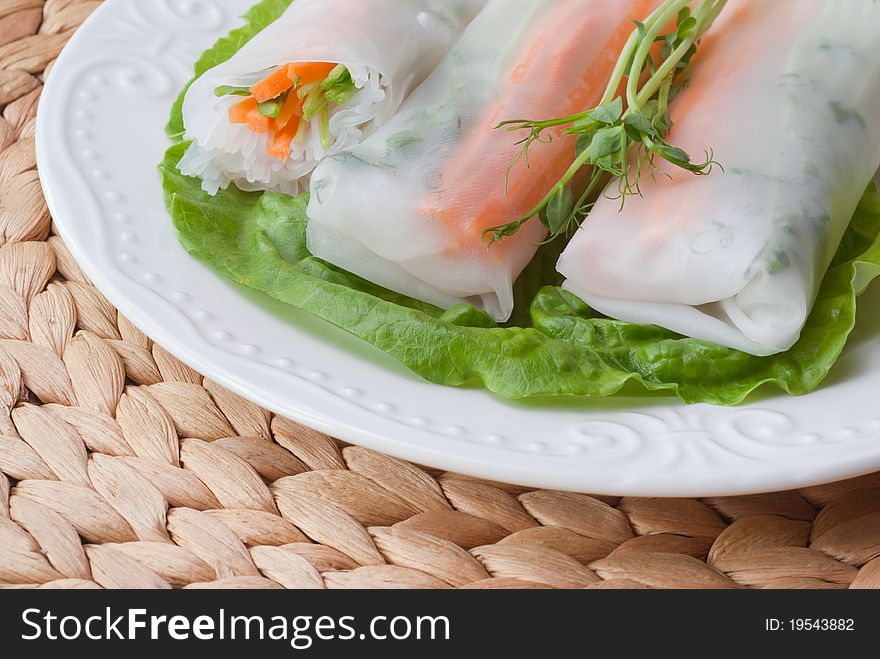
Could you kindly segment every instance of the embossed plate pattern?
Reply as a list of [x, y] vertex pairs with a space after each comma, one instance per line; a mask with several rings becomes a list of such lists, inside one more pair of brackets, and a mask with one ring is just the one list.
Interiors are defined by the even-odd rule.
[[380, 353], [316, 321], [278, 309], [276, 305], [232, 286], [184, 253], [163, 208], [157, 165], [168, 143], [162, 130], [172, 101], [189, 76], [194, 60], [218, 37], [236, 25], [252, 0], [108, 0], [76, 35], [58, 61], [42, 97], [37, 140], [39, 167], [54, 220], [75, 257], [111, 302], [161, 344], [196, 369], [264, 406], [345, 440], [417, 462], [482, 477], [545, 488], [649, 496], [703, 496], [786, 489], [880, 470], [880, 309], [877, 289], [864, 300], [862, 318], [847, 353], [824, 388], [802, 399], [772, 395], [739, 409], [681, 405], [665, 397], [619, 398], [568, 405], [512, 405], [480, 391], [442, 388], [423, 382]]

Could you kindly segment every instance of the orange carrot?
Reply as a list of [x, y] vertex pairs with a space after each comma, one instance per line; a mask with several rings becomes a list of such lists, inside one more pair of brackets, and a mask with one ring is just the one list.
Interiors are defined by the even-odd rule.
[[262, 103], [276, 98], [294, 86], [294, 80], [289, 75], [289, 64], [281, 67], [251, 87], [251, 91], [257, 102]]
[[[539, 38], [512, 67], [510, 85], [480, 120], [444, 167], [440, 187], [423, 204], [421, 212], [441, 218], [464, 241], [480, 237], [485, 229], [526, 212], [540, 200], [570, 164], [575, 139], [561, 134], [554, 134], [552, 143], [535, 148], [530, 154], [530, 168], [521, 162], [511, 170], [506, 188], [504, 174], [492, 167], [477, 167], [487, 152], [500, 151], [506, 154], [505, 162], [512, 162], [520, 148], [512, 135], [494, 129], [500, 122], [522, 111], [522, 99], [531, 94], [528, 113], [538, 116], [566, 115], [591, 107], [600, 99], [619, 53], [633, 29], [632, 18], [646, 16], [659, 4], [659, 0], [628, 0], [622, 7], [615, 3], [602, 8], [601, 16], [588, 16], [577, 26], [555, 25], [546, 34], [569, 34], [557, 59], [549, 60], [542, 55], [549, 50], [558, 50], [558, 42], [549, 38]], [[579, 79], [571, 80], [571, 62], [584, 58], [583, 43], [589, 43], [597, 55]], [[568, 88], [564, 98], [548, 97], [531, 90]], [[602, 42], [596, 42], [596, 26], [604, 23], [614, 28]], [[503, 259], [507, 247], [502, 243], [486, 253], [493, 258]], [[481, 189], [481, 202], [475, 206], [473, 192]], [[571, 14], [561, 11], [556, 21], [567, 20]], [[617, 13], [616, 23], [608, 14]]]
[[291, 144], [301, 128], [304, 99], [292, 92], [287, 96], [277, 118], [273, 119], [262, 114], [257, 104], [276, 99], [292, 88], [322, 82], [336, 67], [334, 63], [313, 62], [282, 65], [251, 88], [252, 96], [229, 109], [229, 122], [236, 124], [246, 124], [249, 130], [258, 133], [271, 133], [267, 153], [280, 160], [288, 159], [292, 151]]
[[282, 128], [276, 131], [267, 150], [268, 155], [272, 156], [280, 160], [286, 160], [290, 157], [292, 149], [291, 144], [300, 126], [301, 117], [294, 115], [290, 121]]
[[336, 65], [332, 63], [316, 62], [302, 63], [290, 64], [288, 75], [292, 81], [298, 81], [298, 86], [300, 86], [323, 81], [332, 72]]
[[249, 113], [257, 108], [257, 103], [255, 99], [250, 97], [229, 108], [228, 114], [230, 123], [235, 124], [246, 124], [248, 121], [247, 117]]
[[337, 65], [332, 63], [316, 62], [305, 62], [303, 63], [291, 63], [280, 67], [252, 87], [251, 91], [258, 102], [262, 103], [276, 98], [293, 87], [323, 81]]
[[302, 116], [303, 99], [299, 98], [296, 93], [290, 93], [281, 109], [279, 116], [274, 123], [274, 127], [277, 129], [284, 127], [296, 116]]
[[246, 118], [247, 128], [253, 132], [262, 133], [270, 132], [271, 124], [271, 118], [264, 116], [256, 107], [248, 113]]

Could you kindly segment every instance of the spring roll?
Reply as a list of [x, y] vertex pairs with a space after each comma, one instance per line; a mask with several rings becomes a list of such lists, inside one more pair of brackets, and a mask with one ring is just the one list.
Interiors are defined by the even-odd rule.
[[202, 178], [204, 189], [211, 195], [233, 183], [243, 190], [266, 190], [296, 194], [321, 158], [360, 142], [363, 136], [392, 116], [409, 93], [431, 72], [452, 47], [467, 25], [484, 6], [487, 0], [294, 0], [284, 14], [261, 32], [228, 61], [206, 72], [188, 89], [183, 108], [185, 139], [194, 142], [179, 164], [182, 173]]
[[657, 0], [492, 0], [470, 26], [454, 50], [404, 104], [398, 114], [361, 144], [325, 159], [312, 176], [309, 216], [309, 247], [314, 255], [390, 289], [445, 308], [467, 302], [502, 321], [510, 317], [513, 307], [513, 284], [545, 236], [540, 222], [533, 222], [517, 236], [487, 250], [486, 229], [518, 217], [532, 209], [572, 161], [574, 140], [557, 133], [551, 143], [533, 146], [528, 163], [521, 161], [510, 171], [507, 187], [504, 173], [521, 149], [519, 135], [495, 129], [504, 120], [564, 115], [589, 108], [600, 100], [622, 48], [634, 28], [633, 20], [644, 18], [657, 6]]
[[676, 332], [763, 356], [785, 351], [797, 341], [814, 302], [818, 288], [863, 193], [880, 164], [880, 3], [869, 0], [732, 0], [694, 59], [691, 84], [672, 105], [673, 128], [669, 140], [698, 158], [709, 148], [723, 168], [699, 178], [660, 162], [657, 175], [641, 179], [642, 197], [621, 199], [601, 198], [562, 256], [557, 269], [567, 278], [566, 287], [600, 312], [625, 321], [662, 326]]

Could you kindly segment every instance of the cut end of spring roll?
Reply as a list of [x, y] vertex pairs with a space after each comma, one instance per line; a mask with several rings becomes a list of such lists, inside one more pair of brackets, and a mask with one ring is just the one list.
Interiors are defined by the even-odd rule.
[[627, 198], [622, 209], [620, 198], [601, 197], [563, 254], [557, 269], [567, 278], [566, 287], [600, 312], [622, 321], [658, 325], [679, 333], [761, 356], [784, 352], [796, 343], [816, 299], [818, 288], [863, 193], [880, 164], [880, 63], [875, 52], [880, 39], [880, 3], [824, 0], [731, 0], [720, 20], [704, 40], [692, 64], [692, 81], [671, 106], [674, 126], [669, 140], [692, 154], [711, 149], [723, 168], [698, 178], [660, 162], [656, 176], [642, 178], [641, 195]]
[[[255, 102], [243, 121], [232, 121], [229, 117], [244, 101], [234, 96], [217, 99], [213, 92], [210, 98], [202, 99], [209, 89], [206, 80], [205, 89], [191, 92], [184, 107], [187, 125], [211, 125], [211, 130], [189, 129], [184, 137], [193, 142], [178, 165], [183, 174], [200, 178], [205, 191], [212, 195], [232, 184], [246, 191], [272, 191], [295, 195], [302, 191], [302, 184], [320, 160], [328, 154], [359, 142], [365, 132], [376, 119], [381, 104], [387, 97], [387, 83], [379, 71], [348, 65], [356, 92], [344, 105], [330, 104], [324, 109], [326, 115], [317, 114], [311, 117], [295, 116], [296, 130], [286, 134], [287, 124], [273, 128], [275, 118], [261, 114]], [[194, 110], [187, 115], [189, 102], [195, 105], [203, 102], [207, 111]], [[265, 127], [253, 125], [254, 119], [265, 121]]]
[[355, 145], [394, 114], [406, 96], [436, 65], [487, 0], [373, 0], [367, 3], [353, 0], [295, 0], [280, 18], [265, 29], [227, 61], [203, 74], [187, 91], [183, 108], [186, 140], [192, 143], [179, 165], [182, 173], [202, 179], [203, 189], [212, 195], [232, 184], [246, 191], [267, 191], [297, 194], [305, 188], [312, 170], [325, 156]]

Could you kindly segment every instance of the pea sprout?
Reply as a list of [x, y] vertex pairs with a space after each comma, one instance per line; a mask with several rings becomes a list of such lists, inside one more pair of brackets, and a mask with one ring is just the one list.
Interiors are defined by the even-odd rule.
[[[541, 121], [515, 120], [502, 122], [497, 128], [507, 131], [530, 131], [519, 154], [507, 170], [507, 175], [521, 161], [528, 163], [529, 150], [536, 143], [547, 143], [552, 140], [551, 129], [563, 127], [563, 135], [576, 136], [575, 158], [569, 168], [536, 207], [515, 221], [486, 230], [483, 235], [489, 238], [489, 246], [515, 234], [529, 221], [537, 217], [549, 231], [548, 242], [575, 230], [593, 206], [596, 193], [610, 179], [615, 180], [622, 204], [628, 196], [641, 194], [640, 181], [645, 173], [655, 174], [657, 157], [696, 175], [707, 175], [718, 165], [711, 150], [707, 150], [704, 161], [696, 164], [689, 154], [664, 140], [672, 129], [669, 104], [688, 83], [688, 70], [700, 41], [724, 9], [728, 0], [703, 0], [693, 12], [689, 0], [667, 0], [643, 22], [638, 21], [619, 58], [601, 102], [590, 110], [569, 116]], [[588, 166], [591, 170], [588, 184], [575, 192], [577, 175]], [[676, 29], [669, 33], [662, 32], [674, 21]], [[658, 43], [660, 58], [656, 63], [653, 54]], [[618, 93], [625, 80], [624, 92]]]

